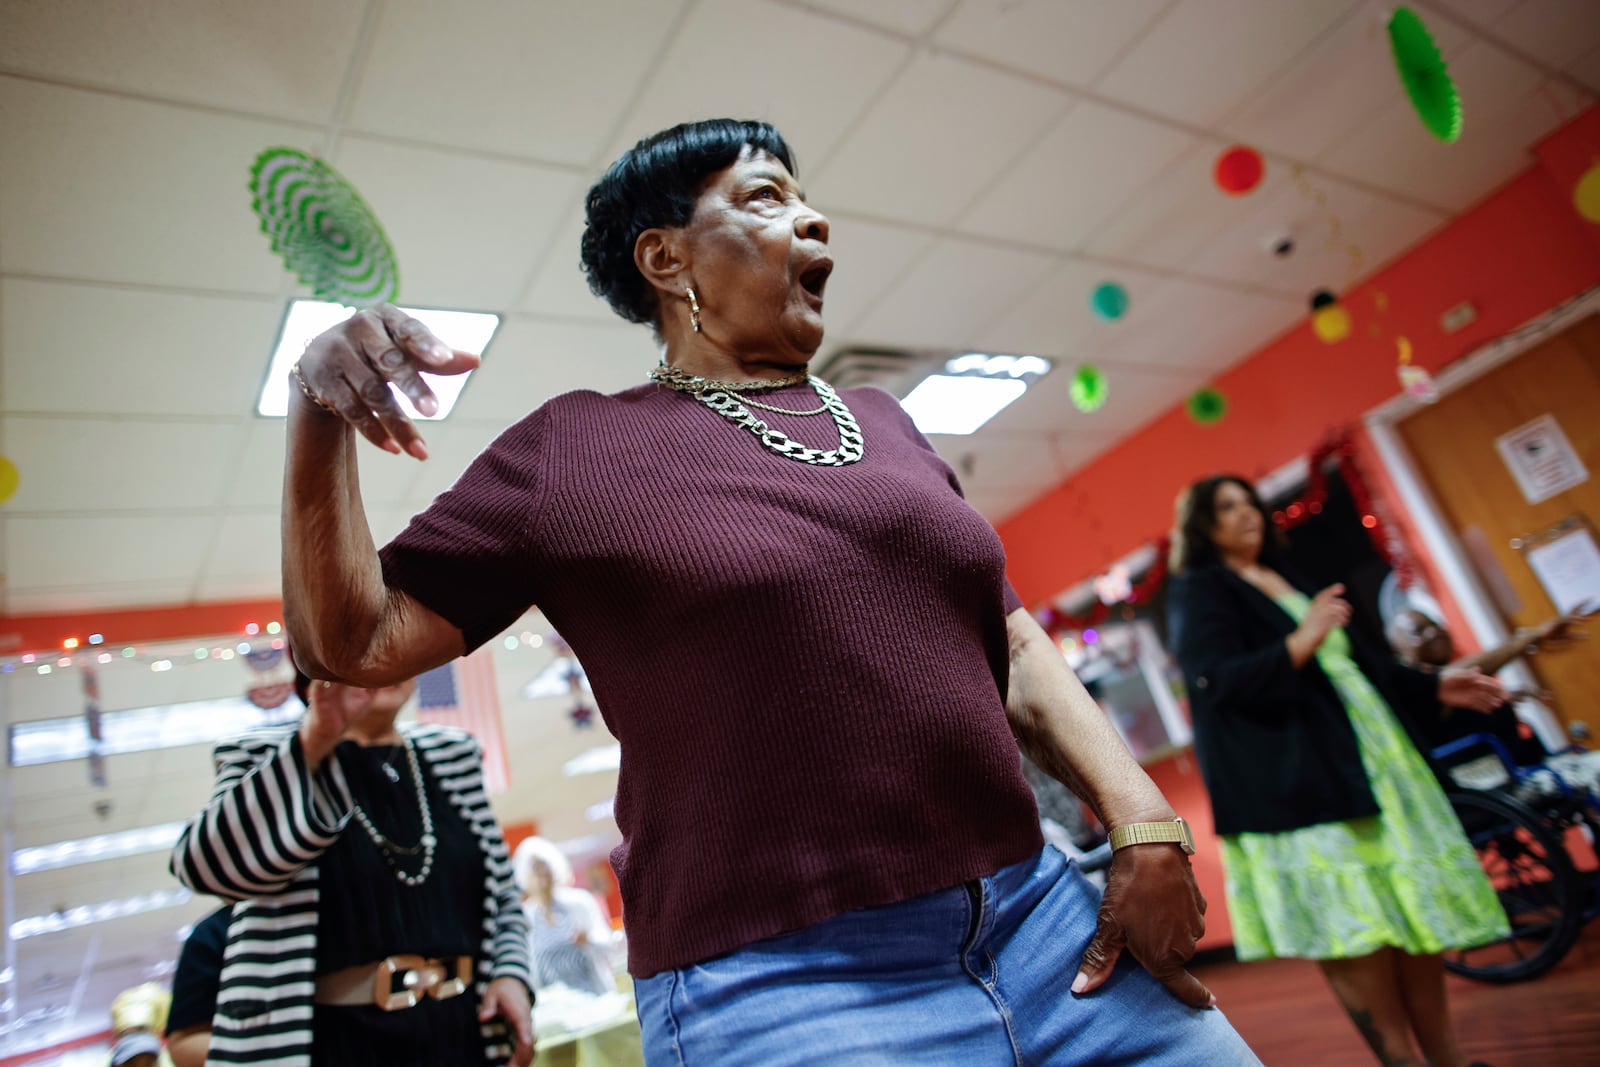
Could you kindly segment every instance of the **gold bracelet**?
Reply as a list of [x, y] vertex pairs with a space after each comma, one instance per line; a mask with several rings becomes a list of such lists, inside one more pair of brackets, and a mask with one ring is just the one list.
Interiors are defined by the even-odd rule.
[[291, 367], [291, 372], [305, 396], [326, 413], [337, 416], [339, 415], [338, 411], [327, 403], [312, 390], [303, 375], [299, 361]]

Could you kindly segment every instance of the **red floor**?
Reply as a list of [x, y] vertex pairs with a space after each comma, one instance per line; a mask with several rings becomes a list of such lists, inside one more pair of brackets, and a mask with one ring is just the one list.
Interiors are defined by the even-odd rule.
[[[1600, 1067], [1600, 921], [1595, 921], [1561, 964], [1537, 980], [1504, 986], [1493, 986], [1449, 977], [1452, 1010], [1466, 1054], [1497, 1067]], [[1363, 1067], [1375, 1061], [1326, 986], [1314, 962], [1283, 960], [1212, 965], [1195, 971], [1216, 995], [1220, 1006], [1268, 1067]]]

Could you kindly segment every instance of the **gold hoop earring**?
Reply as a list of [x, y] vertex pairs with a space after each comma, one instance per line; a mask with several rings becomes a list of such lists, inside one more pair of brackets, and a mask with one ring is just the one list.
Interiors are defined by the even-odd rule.
[[692, 330], [697, 333], [701, 331], [700, 310], [694, 290], [690, 287], [686, 287], [686, 299], [689, 304]]

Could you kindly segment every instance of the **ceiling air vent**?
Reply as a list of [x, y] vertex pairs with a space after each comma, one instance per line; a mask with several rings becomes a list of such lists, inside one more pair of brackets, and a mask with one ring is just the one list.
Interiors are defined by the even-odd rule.
[[942, 364], [949, 355], [944, 352], [865, 347], [847, 347], [835, 351], [814, 367], [813, 372], [837, 389], [871, 385], [884, 389], [897, 397], [904, 397], [920, 381]]

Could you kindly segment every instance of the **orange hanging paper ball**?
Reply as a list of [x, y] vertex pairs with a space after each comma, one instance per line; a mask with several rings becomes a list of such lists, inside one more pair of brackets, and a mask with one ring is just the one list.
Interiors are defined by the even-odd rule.
[[1575, 208], [1581, 216], [1590, 222], [1600, 224], [1600, 162], [1596, 162], [1584, 173], [1575, 187], [1573, 196]]
[[1247, 146], [1235, 145], [1224, 151], [1215, 161], [1213, 176], [1218, 188], [1230, 196], [1241, 196], [1252, 192], [1260, 183], [1264, 175], [1264, 162], [1259, 152]]
[[1352, 324], [1348, 311], [1340, 305], [1335, 303], [1323, 307], [1314, 312], [1311, 318], [1312, 330], [1324, 344], [1335, 344], [1347, 338], [1351, 332]]

